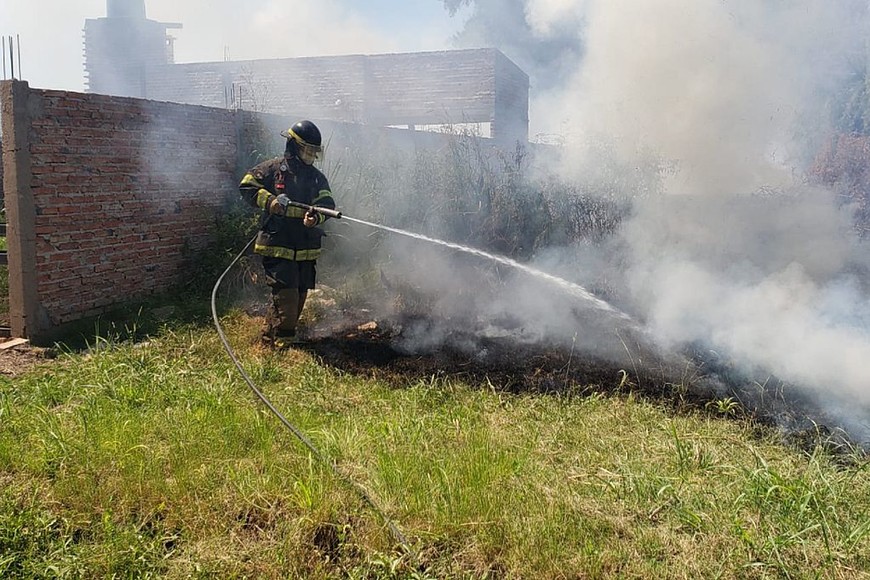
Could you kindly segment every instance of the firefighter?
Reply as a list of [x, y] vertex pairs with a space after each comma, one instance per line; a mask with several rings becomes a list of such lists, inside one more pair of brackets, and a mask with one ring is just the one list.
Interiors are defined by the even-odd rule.
[[242, 197], [250, 204], [263, 210], [260, 230], [255, 242], [254, 253], [261, 255], [267, 283], [270, 287], [272, 302], [263, 333], [263, 342], [281, 349], [297, 341], [297, 325], [309, 290], [315, 287], [316, 261], [321, 252], [321, 237], [325, 234], [319, 227], [328, 217], [322, 214], [287, 205], [288, 200], [333, 209], [335, 205], [327, 179], [313, 164], [322, 155], [322, 142], [320, 130], [310, 121], [304, 119], [280, 134], [286, 138], [285, 155], [261, 163], [249, 170], [239, 185]]

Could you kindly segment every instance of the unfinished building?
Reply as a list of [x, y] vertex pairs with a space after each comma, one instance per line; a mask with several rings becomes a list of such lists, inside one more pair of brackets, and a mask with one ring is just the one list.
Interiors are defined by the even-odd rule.
[[482, 137], [489, 137], [499, 144], [527, 143], [528, 139], [529, 77], [497, 49], [474, 49], [374, 55], [356, 55], [176, 64], [173, 55], [173, 40], [166, 31], [182, 25], [161, 23], [146, 19], [144, 0], [107, 0], [107, 17], [85, 22], [85, 49], [88, 92], [225, 108], [235, 108], [282, 115], [302, 115], [316, 120], [369, 124], [417, 129], [472, 124]]

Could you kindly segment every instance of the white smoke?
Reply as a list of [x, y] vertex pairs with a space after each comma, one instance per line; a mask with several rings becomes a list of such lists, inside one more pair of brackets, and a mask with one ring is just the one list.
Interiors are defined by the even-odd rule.
[[198, 0], [181, 3], [167, 0], [146, 0], [148, 17], [157, 21], [182, 22], [184, 27], [173, 34], [178, 37], [176, 52], [178, 62], [214, 61], [223, 59], [225, 48], [233, 60], [299, 57], [445, 49], [453, 29], [446, 18], [438, 18], [436, 7], [419, 11], [421, 16], [431, 16], [417, 27], [389, 26], [395, 17], [386, 17], [364, 4], [345, 0], [298, 0], [291, 2], [280, 0], [260, 0], [245, 2], [234, 0], [220, 0], [209, 2]]
[[[645, 4], [631, 0], [529, 0], [527, 14], [535, 30], [545, 36], [550, 25], [569, 14], [584, 14], [585, 59], [563, 88], [543, 98], [548, 125], [567, 132], [564, 169], [573, 179], [597, 183], [608, 176], [607, 164], [621, 168], [656, 166], [669, 169], [645, 178], [658, 181], [665, 196], [640, 201], [621, 234], [629, 253], [625, 277], [627, 293], [656, 336], [670, 345], [702, 342], [747, 368], [762, 369], [828, 396], [870, 405], [870, 306], [866, 283], [867, 247], [853, 237], [848, 207], [840, 207], [833, 192], [801, 186], [806, 161], [828, 131], [826, 102], [850, 65], [865, 58], [866, 7], [862, 3], [801, 0], [790, 2], [734, 2], [719, 0], [662, 0]], [[601, 160], [602, 142], [610, 157]]]
[[538, 35], [545, 36], [553, 34], [555, 30], [566, 22], [570, 22], [574, 25], [578, 25], [583, 19], [587, 3], [582, 1], [548, 0], [530, 0], [526, 6], [526, 14], [527, 20], [533, 31]]
[[810, 0], [789, 3], [668, 0], [652, 3], [638, 3], [630, 0], [570, 2], [585, 10], [587, 26], [577, 32], [585, 36], [586, 58], [562, 90], [548, 97], [550, 114], [541, 121], [554, 129], [568, 127], [574, 160], [584, 158], [583, 146], [593, 138], [605, 138], [623, 159], [651, 151], [677, 167], [668, 186], [670, 192], [700, 195], [746, 192], [761, 186], [775, 186], [791, 180], [789, 163], [798, 155], [793, 138], [796, 121], [818, 120], [825, 86], [836, 79], [849, 52], [862, 48], [860, 29], [845, 4]]

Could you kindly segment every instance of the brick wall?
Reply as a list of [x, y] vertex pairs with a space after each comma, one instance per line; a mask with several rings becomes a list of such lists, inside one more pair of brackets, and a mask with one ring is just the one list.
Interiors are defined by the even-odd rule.
[[5, 185], [9, 223], [10, 310], [13, 335], [36, 339], [58, 325], [105, 311], [111, 305], [166, 289], [182, 277], [192, 255], [208, 246], [216, 214], [236, 192], [237, 128], [234, 113], [202, 107], [60, 91], [30, 89], [24, 81], [4, 81], [0, 86], [3, 105]]

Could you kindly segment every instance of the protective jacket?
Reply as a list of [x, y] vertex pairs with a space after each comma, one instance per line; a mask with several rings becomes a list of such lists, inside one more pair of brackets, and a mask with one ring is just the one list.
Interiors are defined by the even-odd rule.
[[[304, 164], [296, 157], [279, 157], [258, 164], [245, 175], [240, 184], [240, 192], [250, 205], [264, 209], [261, 227], [254, 248], [255, 253], [265, 256], [296, 261], [316, 260], [320, 256], [323, 231], [317, 227], [304, 227], [303, 220], [306, 210], [288, 206], [284, 216], [269, 213], [270, 204], [278, 195], [285, 194], [293, 201], [334, 209], [335, 205], [326, 177], [314, 166]], [[318, 224], [322, 224], [328, 217], [318, 213]]]

